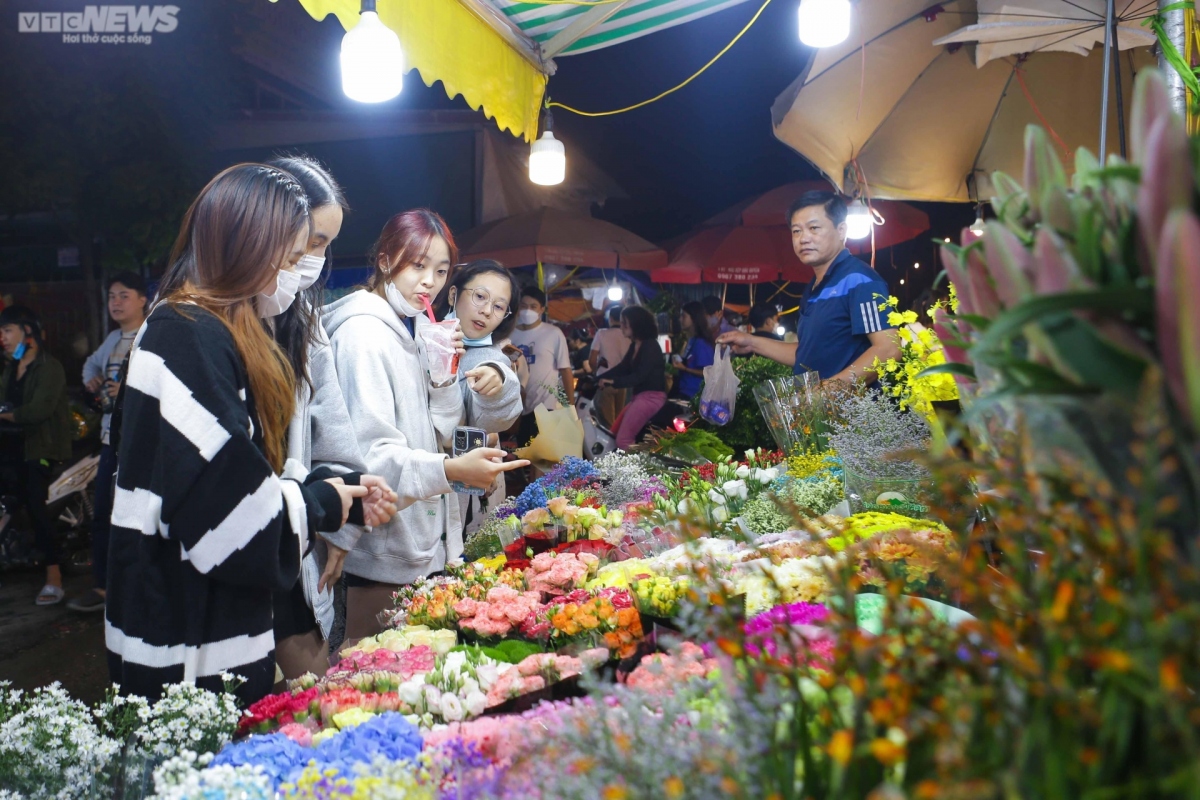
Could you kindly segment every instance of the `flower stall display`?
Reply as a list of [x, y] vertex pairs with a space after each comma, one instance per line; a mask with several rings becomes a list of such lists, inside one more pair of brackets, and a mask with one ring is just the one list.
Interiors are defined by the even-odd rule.
[[589, 553], [577, 554], [558, 554], [544, 553], [534, 557], [525, 573], [526, 584], [530, 592], [537, 592], [550, 597], [560, 596], [582, 587], [599, 563], [598, 557]]
[[400, 711], [410, 720], [426, 730], [439, 723], [456, 722], [479, 716], [486, 710], [489, 690], [513, 665], [495, 661], [478, 649], [450, 652], [432, 672], [412, 678], [399, 686], [398, 691], [402, 704]]
[[707, 654], [702, 647], [692, 642], [684, 641], [671, 653], [656, 653], [645, 656], [625, 681], [627, 686], [655, 693], [665, 694], [693, 679], [707, 679], [720, 668], [720, 662]]
[[487, 707], [494, 707], [525, 695], [536, 693], [565, 680], [579, 676], [586, 670], [598, 668], [609, 659], [609, 649], [602, 647], [582, 650], [577, 657], [551, 653], [533, 654], [500, 674], [498, 678], [489, 688], [486, 700]]
[[455, 609], [460, 630], [480, 639], [502, 638], [517, 630], [531, 615], [535, 615], [543, 608], [541, 591], [533, 590], [522, 592], [505, 585], [499, 585], [490, 589], [482, 601], [465, 598], [456, 604]]
[[[911, 409], [924, 417], [935, 432], [940, 432], [941, 426], [934, 409], [934, 403], [959, 400], [958, 387], [952, 375], [944, 372], [926, 372], [946, 363], [945, 349], [934, 330], [922, 324], [916, 311], [900, 311], [898, 298], [890, 297], [880, 307], [887, 310], [888, 324], [897, 329], [900, 340], [901, 357], [883, 362], [874, 361], [873, 368], [879, 376], [885, 393], [896, 399], [902, 409]], [[955, 284], [949, 283], [949, 300], [938, 300], [925, 312], [931, 324], [939, 314], [959, 312], [959, 304]]]
[[846, 496], [853, 512], [890, 510], [921, 514], [928, 513], [931, 499], [930, 469], [910, 456], [928, 449], [931, 436], [928, 421], [914, 411], [899, 409], [883, 398], [879, 390], [873, 389], [865, 392], [848, 392], [830, 421], [829, 444], [840, 458], [845, 475]]

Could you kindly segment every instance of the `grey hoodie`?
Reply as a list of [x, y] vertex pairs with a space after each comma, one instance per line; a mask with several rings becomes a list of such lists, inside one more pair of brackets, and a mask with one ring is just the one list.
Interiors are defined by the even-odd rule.
[[[332, 351], [322, 328], [308, 352], [308, 370], [315, 392], [310, 392], [308, 385], [301, 380], [297, 394], [296, 412], [288, 431], [288, 461], [283, 475], [299, 481], [305, 480], [314, 467], [329, 466], [335, 473], [364, 472], [355, 434], [336, 375]], [[317, 586], [327, 558], [326, 540], [344, 549], [351, 550], [365, 530], [359, 526], [347, 525], [336, 533], [318, 536], [312, 549], [302, 562], [301, 579], [305, 596], [319, 624], [324, 638], [328, 639], [335, 617], [333, 593], [331, 586], [319, 592]]]
[[[519, 380], [509, 365], [510, 361], [498, 345], [468, 346], [459, 366], [460, 385], [464, 400], [464, 408], [468, 425], [480, 428], [490, 433], [498, 433], [506, 430], [516, 421], [522, 410], [521, 388]], [[500, 370], [504, 383], [502, 390], [493, 397], [484, 397], [473, 391], [462, 377], [467, 372], [483, 364], [493, 365]]]
[[323, 322], [331, 343], [337, 375], [367, 473], [383, 476], [398, 494], [401, 510], [389, 523], [358, 539], [345, 561], [345, 571], [356, 576], [391, 584], [406, 584], [444, 568], [445, 564], [462, 556], [462, 529], [459, 507], [445, 478], [444, 461], [454, 428], [464, 421], [462, 390], [456, 383], [438, 390], [430, 387], [425, 354], [419, 342], [421, 328], [430, 324], [422, 315], [415, 318], [417, 341], [385, 298], [361, 289], [324, 308]]

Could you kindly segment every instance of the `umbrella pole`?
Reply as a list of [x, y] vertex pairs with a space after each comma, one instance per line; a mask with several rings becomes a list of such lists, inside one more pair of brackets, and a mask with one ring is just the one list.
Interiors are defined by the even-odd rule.
[[1123, 94], [1122, 73], [1121, 69], [1118, 24], [1114, 19], [1112, 27], [1112, 41], [1113, 45], [1111, 54], [1115, 76], [1116, 103], [1117, 107], [1119, 153], [1123, 159], [1127, 158], [1126, 127]]
[[1104, 48], [1103, 81], [1103, 91], [1102, 98], [1099, 158], [1102, 165], [1107, 162], [1107, 150], [1108, 116], [1109, 103], [1111, 58], [1113, 41], [1112, 37], [1115, 27], [1114, 21], [1115, 13], [1115, 0], [1106, 0], [1106, 18]]

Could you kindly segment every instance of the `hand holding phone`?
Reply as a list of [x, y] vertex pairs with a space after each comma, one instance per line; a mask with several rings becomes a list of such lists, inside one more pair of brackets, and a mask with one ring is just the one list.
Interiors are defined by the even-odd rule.
[[[479, 428], [463, 426], [457, 426], [454, 431], [453, 439], [452, 456], [456, 458], [486, 445], [487, 437], [486, 432]], [[458, 481], [451, 481], [450, 484], [455, 492], [481, 496], [486, 493], [486, 489], [470, 486]]]

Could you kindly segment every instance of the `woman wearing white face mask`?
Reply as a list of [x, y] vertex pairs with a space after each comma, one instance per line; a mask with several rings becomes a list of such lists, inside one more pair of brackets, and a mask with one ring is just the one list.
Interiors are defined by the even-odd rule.
[[[282, 281], [273, 299], [259, 302], [260, 312], [276, 311], [271, 320], [275, 337], [297, 376], [296, 412], [288, 429], [286, 475], [302, 479], [313, 469], [327, 469], [337, 475], [366, 472], [340, 388], [329, 344], [319, 320], [324, 288], [322, 280], [328, 248], [339, 234], [347, 205], [342, 191], [328, 171], [316, 161], [303, 155], [274, 159], [270, 164], [293, 175], [304, 189], [310, 204], [311, 230], [306, 252]], [[333, 585], [339, 580], [346, 553], [365, 529], [366, 521], [357, 508], [348, 525], [318, 543], [302, 563], [301, 579], [291, 592], [276, 594], [275, 612], [276, 660], [285, 678], [291, 679], [310, 671], [321, 674], [328, 668], [328, 640], [335, 617]], [[386, 492], [394, 503], [395, 495], [381, 478], [365, 478], [373, 493]]]
[[335, 531], [345, 524], [353, 499], [367, 497], [369, 488], [316, 478], [301, 482], [281, 476], [286, 461], [287, 431], [294, 410], [296, 378], [285, 356], [264, 328], [261, 317], [281, 295], [276, 284], [304, 254], [310, 231], [309, 205], [302, 187], [286, 172], [260, 164], [239, 164], [210, 180], [187, 212], [156, 304], [133, 346], [125, 387], [110, 541], [105, 633], [110, 672], [123, 691], [157, 700], [166, 684], [187, 681], [218, 692], [228, 671], [248, 680], [238, 692], [243, 702], [252, 703], [270, 692], [274, 673], [273, 607], [275, 593], [288, 591], [297, 581], [303, 556], [319, 532]]
[[[504, 451], [485, 447], [448, 459], [454, 428], [464, 420], [463, 395], [459, 385], [431, 378], [431, 366], [442, 366], [431, 358], [429, 342], [439, 338], [424, 310], [446, 285], [456, 254], [453, 238], [443, 219], [432, 211], [421, 209], [394, 215], [385, 225], [373, 252], [373, 272], [367, 286], [329, 305], [321, 318], [330, 338], [341, 387], [367, 468], [391, 481], [400, 496], [401, 509], [391, 523], [358, 541], [346, 560], [346, 643], [380, 631], [377, 615], [389, 606], [396, 588], [440, 571], [461, 556], [463, 543], [459, 501], [451, 489], [451, 481], [487, 489], [501, 472], [527, 465], [527, 461], [500, 463]], [[449, 338], [462, 342], [461, 329]]]

